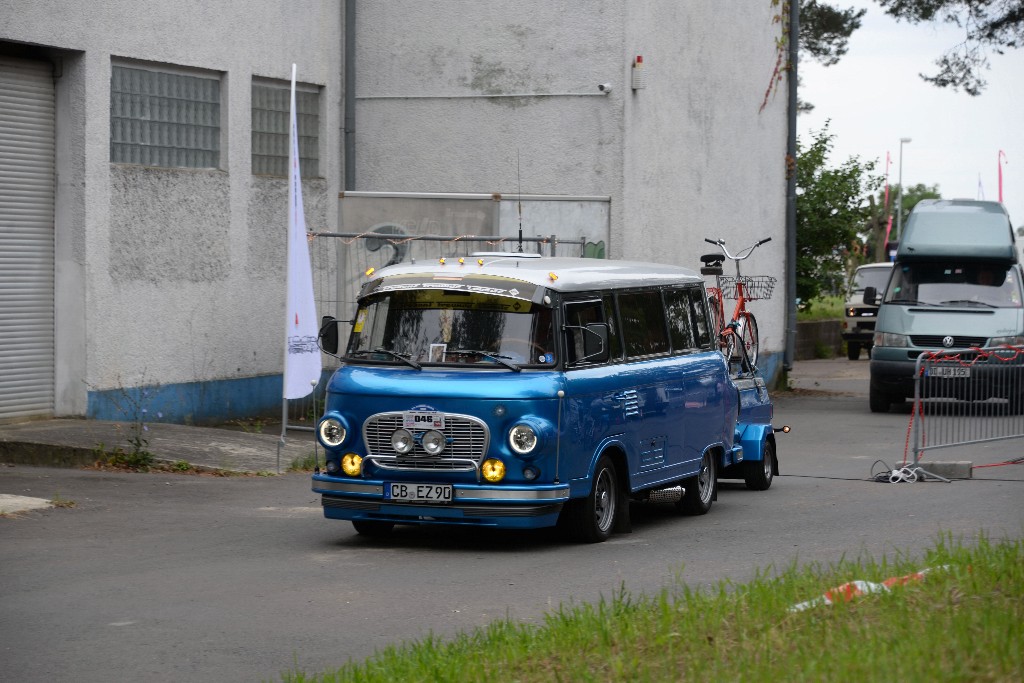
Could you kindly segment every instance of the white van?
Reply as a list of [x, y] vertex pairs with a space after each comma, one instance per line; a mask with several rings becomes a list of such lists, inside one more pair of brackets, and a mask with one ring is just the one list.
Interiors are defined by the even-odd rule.
[[862, 348], [869, 354], [872, 346], [876, 320], [879, 307], [876, 303], [865, 303], [864, 296], [867, 287], [872, 287], [880, 293], [884, 292], [892, 270], [893, 262], [881, 262], [862, 265], [857, 268], [852, 279], [844, 308], [844, 318], [841, 335], [847, 346], [847, 355], [849, 360], [858, 360]]
[[[888, 412], [891, 406], [914, 396], [915, 364], [920, 355], [930, 352], [1024, 345], [1024, 290], [1021, 283], [1024, 277], [1009, 216], [1000, 202], [969, 200], [923, 200], [912, 210], [896, 256], [896, 261], [878, 313], [871, 354], [869, 399], [871, 412]], [[983, 386], [987, 397], [1007, 399], [1012, 407], [1024, 406], [1024, 398], [1012, 387], [994, 379]], [[878, 299], [879, 290], [869, 286], [863, 295], [866, 304]], [[973, 378], [983, 380], [981, 371]]]

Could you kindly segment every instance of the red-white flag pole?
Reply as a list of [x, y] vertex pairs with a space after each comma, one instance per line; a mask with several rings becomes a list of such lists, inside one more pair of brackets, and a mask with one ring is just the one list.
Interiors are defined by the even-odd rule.
[[1007, 162], [1006, 156], [1003, 150], [999, 150], [997, 159], [998, 173], [998, 198], [1001, 203], [1004, 199], [1003, 194], [1003, 164]]

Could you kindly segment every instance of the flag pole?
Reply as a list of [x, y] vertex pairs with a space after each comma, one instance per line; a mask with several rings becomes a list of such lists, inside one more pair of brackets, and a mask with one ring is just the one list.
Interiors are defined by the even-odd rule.
[[285, 444], [288, 400], [302, 398], [313, 392], [320, 379], [322, 367], [318, 338], [318, 328], [307, 233], [302, 196], [296, 98], [296, 81], [297, 67], [293, 63], [291, 76], [288, 181], [288, 218], [286, 292], [286, 322], [284, 353], [282, 407], [282, 430], [278, 448], [278, 472], [280, 472], [280, 453]]

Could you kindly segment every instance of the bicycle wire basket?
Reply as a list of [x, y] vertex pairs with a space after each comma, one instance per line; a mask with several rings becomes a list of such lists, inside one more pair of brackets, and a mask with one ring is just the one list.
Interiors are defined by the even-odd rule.
[[742, 285], [745, 300], [770, 299], [777, 281], [775, 277], [764, 275], [760, 276], [720, 276], [719, 281], [724, 299], [738, 299], [737, 284]]

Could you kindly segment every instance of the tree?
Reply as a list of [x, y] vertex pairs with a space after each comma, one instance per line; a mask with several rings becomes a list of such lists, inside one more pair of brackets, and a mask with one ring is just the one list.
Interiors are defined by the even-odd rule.
[[[964, 29], [964, 40], [948, 50], [937, 60], [938, 72], [931, 76], [920, 74], [923, 79], [937, 86], [963, 90], [974, 97], [987, 85], [981, 73], [989, 68], [988, 50], [1001, 54], [1007, 49], [1015, 49], [1024, 45], [1024, 0], [875, 0], [888, 14], [898, 20], [912, 23], [933, 22], [950, 23]], [[801, 23], [800, 38], [807, 54], [827, 66], [836, 63], [846, 51], [849, 37], [859, 26], [863, 11], [844, 10], [813, 0], [800, 0]]]
[[1024, 44], [1024, 0], [876, 0], [889, 14], [899, 20], [915, 23], [942, 21], [964, 29], [964, 42], [949, 48], [936, 62], [940, 70], [933, 76], [920, 75], [924, 80], [940, 87], [961, 88], [970, 95], [976, 96], [984, 89], [986, 82], [980, 73], [990, 67], [986, 51], [990, 49], [998, 54], [1003, 54], [1005, 48], [1016, 48]]
[[825, 66], [835, 65], [848, 49], [848, 40], [851, 34], [861, 26], [861, 19], [867, 11], [864, 9], [857, 10], [853, 8], [841, 9], [813, 0], [801, 0], [799, 6], [799, 48], [803, 56], [809, 57]]
[[814, 139], [806, 148], [798, 138], [797, 146], [796, 293], [803, 302], [810, 302], [822, 292], [840, 288], [845, 279], [846, 258], [850, 247], [858, 240], [857, 235], [869, 217], [866, 197], [881, 185], [881, 177], [873, 175], [875, 161], [861, 162], [859, 157], [851, 157], [835, 169], [827, 166], [835, 135], [829, 134], [827, 122], [822, 130], [812, 134]]
[[[886, 234], [890, 212], [893, 217], [893, 234], [897, 227], [896, 208], [900, 185], [890, 186], [889, 193], [890, 211], [886, 211], [884, 190], [880, 190], [876, 196], [869, 197], [869, 217], [865, 225], [866, 239], [864, 245], [862, 262], [874, 262], [888, 260], [885, 250]], [[916, 204], [923, 199], [940, 199], [941, 195], [937, 184], [930, 186], [921, 183], [903, 189], [902, 202], [904, 220]], [[890, 238], [893, 242], [896, 236], [892, 234]]]

